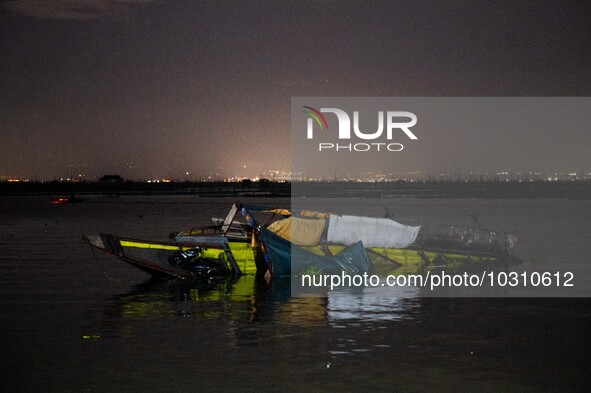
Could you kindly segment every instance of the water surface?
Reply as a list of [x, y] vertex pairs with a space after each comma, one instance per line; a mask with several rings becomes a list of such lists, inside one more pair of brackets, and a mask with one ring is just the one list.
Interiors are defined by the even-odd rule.
[[[365, 296], [360, 290], [338, 293], [325, 298], [289, 298], [289, 288], [279, 280], [269, 283], [246, 276], [234, 282], [221, 282], [209, 287], [188, 287], [176, 282], [155, 282], [145, 273], [91, 249], [81, 242], [81, 235], [105, 232], [163, 241], [172, 230], [207, 224], [211, 216], [223, 217], [234, 200], [221, 198], [155, 197], [89, 198], [86, 203], [55, 206], [45, 197], [0, 198], [0, 280], [2, 392], [91, 392], [282, 391], [315, 392], [319, 391], [484, 392], [508, 391], [527, 392], [589, 391], [588, 370], [591, 318], [588, 299], [475, 299]], [[427, 200], [401, 199], [388, 202], [404, 218], [467, 222], [476, 214], [483, 225], [520, 232], [517, 254], [524, 259], [523, 269], [531, 264], [580, 266], [591, 250], [585, 236], [570, 236], [588, 227], [589, 201], [537, 200]], [[257, 203], [288, 204], [288, 200], [251, 200]]]

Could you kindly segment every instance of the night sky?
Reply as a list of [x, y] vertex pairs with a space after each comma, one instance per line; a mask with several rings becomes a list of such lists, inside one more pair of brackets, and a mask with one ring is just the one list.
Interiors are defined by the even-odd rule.
[[[591, 94], [591, 2], [555, 1], [403, 1], [293, 1], [244, 2], [238, 1], [60, 0], [50, 1], [0, 1], [0, 176], [20, 176], [40, 180], [84, 174], [91, 181], [107, 173], [135, 179], [164, 178], [190, 180], [214, 174], [253, 176], [267, 169], [290, 170], [290, 100], [292, 96], [560, 96], [583, 97]], [[587, 131], [561, 141], [564, 166], [556, 156], [544, 164], [544, 148], [535, 141], [552, 139], [552, 135], [520, 135], [521, 140], [532, 139], [532, 151], [523, 153], [524, 143], [513, 146], [504, 142], [506, 154], [529, 157], [504, 170], [580, 170], [584, 165], [591, 169], [591, 134]], [[496, 162], [477, 162], [477, 155], [461, 153], [486, 148], [476, 137], [451, 151], [434, 151], [429, 162], [414, 161], [410, 156], [405, 168], [437, 172], [447, 169], [496, 170]], [[446, 159], [452, 152], [456, 158], [449, 166]], [[471, 161], [462, 162], [462, 157], [472, 157]]]

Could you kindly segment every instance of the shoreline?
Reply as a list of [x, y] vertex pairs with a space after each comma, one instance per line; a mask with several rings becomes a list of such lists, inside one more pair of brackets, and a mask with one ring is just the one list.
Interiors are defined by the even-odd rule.
[[77, 183], [61, 182], [39, 183], [0, 183], [0, 196], [66, 196], [70, 195], [115, 198], [121, 196], [190, 195], [197, 197], [322, 197], [327, 198], [336, 197], [399, 198], [470, 198], [493, 199], [591, 199], [591, 181], [557, 181], [519, 182], [401, 182], [367, 183], [337, 182], [268, 182], [234, 183], [225, 182], [197, 183], [186, 182], [178, 183], [146, 183], [128, 182], [112, 184], [98, 183]]

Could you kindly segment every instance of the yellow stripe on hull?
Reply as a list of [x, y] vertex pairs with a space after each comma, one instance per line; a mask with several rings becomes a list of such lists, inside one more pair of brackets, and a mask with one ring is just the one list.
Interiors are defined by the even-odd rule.
[[154, 243], [124, 240], [120, 240], [121, 247], [126, 247], [143, 248], [150, 249], [175, 250], [179, 250], [178, 246], [169, 245]]

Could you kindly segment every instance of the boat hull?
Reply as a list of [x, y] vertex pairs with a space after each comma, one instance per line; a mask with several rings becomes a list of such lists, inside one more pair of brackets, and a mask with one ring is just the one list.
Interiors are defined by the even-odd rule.
[[[178, 243], [168, 242], [147, 241], [120, 237], [109, 234], [102, 234], [98, 236], [83, 236], [83, 241], [92, 247], [100, 250], [144, 271], [156, 276], [164, 276], [173, 277], [185, 280], [194, 280], [200, 278], [209, 278], [209, 276], [201, 274], [200, 267], [210, 265], [216, 274], [227, 273], [242, 274], [230, 250], [226, 241], [217, 242], [213, 239], [208, 243], [202, 243], [199, 247], [203, 252], [199, 251], [199, 258], [194, 259], [197, 263], [188, 264], [184, 267], [170, 262], [180, 255], [178, 254], [191, 250], [195, 250], [196, 246], [184, 246]], [[213, 269], [213, 265], [220, 267], [220, 269]]]

